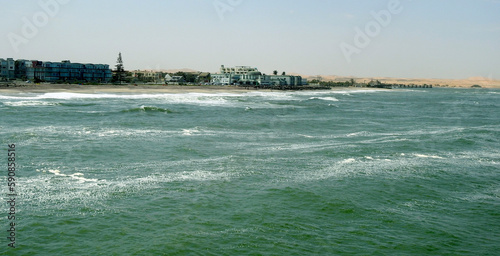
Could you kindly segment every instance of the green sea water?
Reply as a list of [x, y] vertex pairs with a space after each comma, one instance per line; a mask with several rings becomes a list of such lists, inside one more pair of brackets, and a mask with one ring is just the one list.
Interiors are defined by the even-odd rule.
[[[221, 93], [149, 94], [0, 93], [0, 129], [2, 182], [0, 186], [1, 208], [0, 255], [498, 255], [500, 246], [500, 91], [483, 89], [435, 89], [414, 90], [373, 90]], [[9, 247], [7, 156], [8, 144], [16, 144], [16, 215], [15, 249]]]

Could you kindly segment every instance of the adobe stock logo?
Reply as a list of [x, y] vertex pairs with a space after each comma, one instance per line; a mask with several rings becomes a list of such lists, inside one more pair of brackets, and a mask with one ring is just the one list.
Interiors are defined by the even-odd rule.
[[22, 18], [23, 24], [20, 33], [14, 33], [12, 32], [7, 35], [8, 38], [12, 47], [16, 53], [19, 52], [19, 46], [23, 44], [25, 45], [29, 43], [29, 40], [35, 38], [38, 34], [40, 29], [48, 25], [51, 18], [53, 18], [59, 13], [61, 5], [67, 4], [71, 0], [39, 0], [38, 3], [42, 10], [37, 12], [33, 15], [31, 19], [24, 17]]
[[340, 45], [341, 50], [347, 62], [351, 63], [353, 54], [360, 54], [362, 50], [366, 48], [372, 41], [372, 39], [376, 37], [381, 33], [382, 29], [386, 27], [391, 24], [394, 15], [400, 14], [403, 10], [400, 0], [390, 0], [387, 5], [387, 9], [379, 11], [380, 12], [371, 11], [372, 20], [366, 23], [363, 31], [360, 27], [355, 27], [355, 35], [353, 40], [353, 44], [349, 44], [343, 41]]
[[244, 0], [215, 0], [213, 3], [213, 5], [221, 21], [224, 21], [225, 17], [224, 17], [227, 12], [233, 12], [236, 7], [242, 4]]

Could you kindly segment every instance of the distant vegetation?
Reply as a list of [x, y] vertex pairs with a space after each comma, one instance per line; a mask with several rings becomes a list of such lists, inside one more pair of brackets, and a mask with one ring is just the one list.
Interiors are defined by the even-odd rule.
[[195, 83], [197, 81], [198, 75], [199, 74], [194, 73], [178, 72], [173, 75], [175, 76], [182, 76], [184, 79], [186, 83]]
[[117, 84], [121, 84], [123, 82], [128, 82], [126, 78], [127, 78], [127, 73], [124, 68], [121, 52], [120, 52], [117, 59], [117, 64], [115, 65], [116, 69], [113, 72], [112, 82]]
[[308, 82], [311, 84], [316, 84], [322, 87], [331, 87], [329, 88], [338, 87], [354, 87], [377, 88], [431, 88], [434, 86], [426, 84], [422, 85], [410, 84], [402, 84], [384, 83], [378, 80], [372, 80], [368, 83], [364, 82], [356, 82], [353, 78], [348, 81], [341, 81], [337, 82], [329, 81], [322, 81], [315, 79]]
[[380, 88], [384, 88], [391, 87], [394, 85], [380, 82], [379, 80], [373, 81], [372, 79], [370, 82], [366, 83], [359, 83], [354, 80], [355, 79], [351, 79], [348, 81], [338, 82], [328, 81], [324, 82], [326, 81], [313, 80], [309, 82], [312, 84], [319, 84], [320, 86], [333, 87], [361, 87]]

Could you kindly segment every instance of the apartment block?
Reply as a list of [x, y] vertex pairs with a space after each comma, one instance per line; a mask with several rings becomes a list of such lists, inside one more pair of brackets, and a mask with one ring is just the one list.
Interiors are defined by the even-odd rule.
[[109, 65], [101, 64], [90, 64], [72, 63], [68, 60], [60, 62], [47, 62], [35, 60], [24, 60], [0, 59], [1, 65], [1, 77], [4, 78], [12, 79], [16, 78], [34, 81], [35, 80], [49, 82], [65, 82], [69, 81], [92, 82], [107, 82], [111, 81], [112, 75]]
[[9, 59], [0, 59], [0, 79], [4, 80], [8, 80], [16, 78], [15, 77], [15, 61], [11, 58], [7, 58]]
[[248, 85], [271, 86], [302, 86], [304, 81], [301, 76], [277, 75], [267, 75], [263, 74], [256, 68], [245, 66], [239, 66], [232, 68], [227, 68], [222, 64], [219, 74], [211, 74], [212, 84], [221, 85]]

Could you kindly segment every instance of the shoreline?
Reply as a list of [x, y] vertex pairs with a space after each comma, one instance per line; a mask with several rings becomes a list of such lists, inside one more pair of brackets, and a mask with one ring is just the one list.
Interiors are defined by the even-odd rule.
[[[50, 84], [46, 83], [38, 84], [33, 84], [23, 83], [9, 86], [2, 86], [0, 83], [0, 93], [56, 93], [60, 92], [77, 93], [140, 93], [144, 94], [165, 93], [242, 93], [254, 91], [265, 91], [263, 92], [280, 91], [279, 90], [256, 88], [249, 88], [233, 86], [218, 86], [214, 85], [208, 86], [193, 86], [165, 85], [147, 85], [143, 84], [135, 85], [131, 84], [119, 85], [87, 85], [65, 84]], [[387, 90], [389, 89], [364, 87], [333, 87], [328, 90], [336, 91], [345, 90]], [[453, 88], [474, 89], [469, 87], [434, 87], [437, 88]], [[497, 89], [499, 88], [493, 88], [484, 87], [475, 89]]]
[[[238, 93], [255, 92], [259, 91], [264, 92], [274, 92], [281, 91], [283, 90], [256, 88], [249, 88], [233, 86], [218, 86], [214, 85], [208, 86], [190, 86], [168, 85], [134, 85], [130, 84], [122, 85], [86, 85], [64, 84], [47, 84], [18, 84], [14, 86], [4, 87], [0, 87], [0, 93], [56, 93], [60, 92], [75, 93], [140, 93], [144, 94], [167, 93]], [[329, 89], [333, 91], [346, 90], [386, 90], [388, 89], [374, 88], [348, 87], [334, 87]]]
[[134, 85], [130, 84], [120, 85], [86, 85], [64, 84], [18, 84], [14, 86], [4, 87], [0, 87], [0, 93], [55, 93], [59, 92], [80, 93], [160, 93], [185, 93], [194, 92], [192, 93], [201, 92], [236, 92], [240, 91], [242, 92], [251, 91], [244, 88], [236, 87], [210, 86], [183, 86], [171, 85], [167, 86], [161, 85]]

